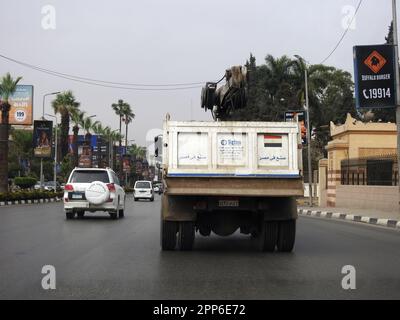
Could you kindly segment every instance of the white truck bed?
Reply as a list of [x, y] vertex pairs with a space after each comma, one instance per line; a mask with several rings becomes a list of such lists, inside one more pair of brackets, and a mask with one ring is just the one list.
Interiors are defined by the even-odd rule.
[[289, 122], [245, 122], [235, 121], [213, 122], [187, 121], [173, 121], [165, 120], [164, 124], [163, 145], [163, 166], [166, 177], [200, 177], [275, 178], [280, 179], [301, 178], [301, 153], [297, 147], [301, 144], [299, 138], [299, 127], [297, 123]]

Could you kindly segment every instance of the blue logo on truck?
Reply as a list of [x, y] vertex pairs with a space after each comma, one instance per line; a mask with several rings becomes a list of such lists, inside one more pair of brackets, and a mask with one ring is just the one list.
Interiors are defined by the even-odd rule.
[[229, 140], [231, 139], [227, 140], [223, 139], [221, 141], [221, 145], [225, 146], [226, 145], [235, 146], [239, 146], [241, 145], [241, 141], [237, 140]]

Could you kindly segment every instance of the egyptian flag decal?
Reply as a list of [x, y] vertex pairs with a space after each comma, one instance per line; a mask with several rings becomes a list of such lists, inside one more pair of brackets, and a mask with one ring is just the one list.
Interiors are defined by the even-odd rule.
[[277, 147], [281, 148], [282, 146], [282, 135], [276, 134], [265, 134], [264, 137], [264, 147]]

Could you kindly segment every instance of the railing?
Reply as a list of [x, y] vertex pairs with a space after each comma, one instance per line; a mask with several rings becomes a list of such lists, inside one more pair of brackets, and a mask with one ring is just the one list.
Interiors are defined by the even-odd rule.
[[370, 185], [393, 186], [398, 185], [398, 171], [397, 155], [385, 155], [385, 156], [350, 159], [341, 160], [341, 185]]

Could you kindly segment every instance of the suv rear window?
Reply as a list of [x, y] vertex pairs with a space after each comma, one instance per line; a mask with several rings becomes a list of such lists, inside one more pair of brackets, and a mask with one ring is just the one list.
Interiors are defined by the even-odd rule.
[[109, 174], [105, 171], [93, 171], [95, 170], [85, 171], [77, 170], [76, 172], [75, 170], [70, 180], [70, 183], [90, 183], [94, 181], [100, 181], [106, 183], [110, 183], [108, 175]]
[[150, 189], [151, 187], [150, 182], [138, 182], [135, 184], [135, 188], [139, 188]]

